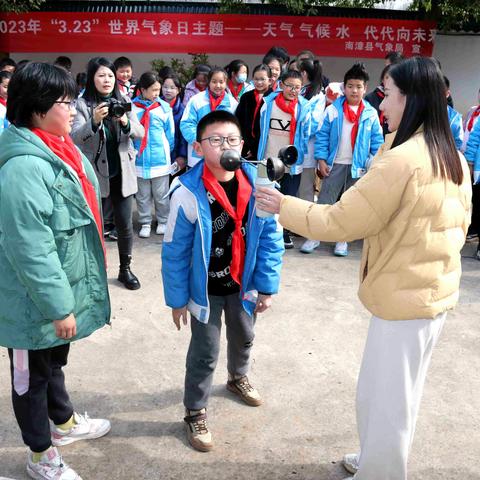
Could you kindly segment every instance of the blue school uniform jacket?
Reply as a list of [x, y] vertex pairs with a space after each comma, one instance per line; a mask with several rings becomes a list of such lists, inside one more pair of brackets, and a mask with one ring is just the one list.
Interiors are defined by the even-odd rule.
[[465, 152], [464, 154], [468, 162], [473, 165], [474, 184], [480, 183], [480, 120], [475, 123], [473, 130], [470, 133]]
[[[192, 167], [200, 161], [201, 157], [199, 157], [193, 149], [193, 144], [196, 140], [197, 126], [199, 121], [206, 115], [211, 112], [208, 88], [206, 91], [198, 93], [191, 98], [187, 104], [180, 122], [180, 129], [183, 136], [188, 144], [188, 166]], [[232, 95], [226, 93], [217, 110], [225, 110], [234, 114], [238, 104]]]
[[[299, 95], [298, 100], [296, 118], [297, 120], [294, 141], [294, 145], [298, 151], [298, 161], [289, 169], [292, 175], [302, 173], [304, 157], [308, 150], [308, 141], [310, 129], [310, 106], [308, 101]], [[258, 150], [258, 159], [264, 159], [266, 150], [273, 104], [277, 96], [283, 94], [281, 89], [273, 92], [264, 98], [264, 103], [260, 111], [260, 131], [261, 131]]]
[[[208, 297], [208, 270], [212, 238], [212, 223], [211, 212], [206, 190], [202, 180], [204, 161], [200, 161], [196, 166], [174, 180], [171, 189], [170, 212], [162, 248], [162, 275], [166, 304], [172, 308], [180, 308], [186, 306], [193, 316], [203, 323], [208, 323], [210, 308]], [[255, 199], [252, 193], [248, 209], [248, 220], [246, 226], [246, 253], [240, 294], [245, 311], [251, 315], [255, 307], [258, 292], [266, 294], [274, 294], [278, 291], [282, 258], [284, 250], [282, 231], [274, 217], [260, 218], [255, 215]], [[253, 187], [256, 176], [256, 168], [249, 164], [243, 164], [242, 168]]]
[[179, 157], [187, 158], [187, 143], [182, 134], [180, 130], [180, 121], [184, 112], [185, 108], [180, 98], [181, 97], [177, 97], [176, 102], [172, 109], [175, 127], [175, 144], [174, 149], [172, 153], [172, 159], [174, 160]]
[[457, 149], [461, 150], [463, 143], [463, 137], [464, 135], [462, 121], [462, 117], [460, 113], [451, 107], [447, 105], [448, 111], [448, 116], [450, 125], [455, 142]]
[[[384, 143], [384, 139], [377, 112], [367, 101], [363, 100], [365, 107], [360, 117], [358, 133], [353, 152], [352, 165], [351, 173], [353, 178], [359, 178], [366, 173], [371, 160], [378, 150], [380, 146]], [[329, 166], [332, 167], [339, 147], [344, 118], [343, 105], [346, 99], [343, 95], [325, 110], [322, 125], [316, 135], [314, 155], [316, 160], [324, 159]]]
[[[149, 179], [170, 174], [171, 168], [171, 159], [170, 152], [174, 149], [175, 133], [175, 129], [172, 111], [168, 103], [158, 98], [157, 101], [160, 105], [149, 112], [150, 120], [147, 144], [141, 155], [139, 152], [142, 140], [134, 140], [134, 144], [137, 154], [135, 163], [137, 176], [144, 179]], [[140, 122], [146, 111], [137, 106], [133, 103], [135, 102], [148, 106], [153, 103], [139, 96], [132, 100], [132, 109]]]
[[8, 127], [9, 123], [6, 117], [6, 108], [4, 105], [0, 104], [0, 133], [1, 135], [2, 131]]

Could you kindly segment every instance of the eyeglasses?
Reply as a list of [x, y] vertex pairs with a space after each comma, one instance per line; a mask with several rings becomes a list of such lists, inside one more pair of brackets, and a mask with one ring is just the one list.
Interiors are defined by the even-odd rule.
[[223, 145], [225, 141], [226, 140], [229, 145], [232, 146], [239, 146], [241, 142], [242, 138], [240, 135], [230, 135], [225, 137], [214, 135], [216, 136], [212, 136], [201, 139], [200, 142], [207, 140], [208, 140], [211, 146], [214, 147], [219, 147]]
[[69, 110], [71, 110], [75, 109], [75, 103], [77, 103], [73, 100], [71, 101], [56, 101], [53, 103], [61, 104], [65, 104]]
[[302, 88], [301, 86], [296, 86], [283, 83], [284, 87], [292, 91], [300, 92]]

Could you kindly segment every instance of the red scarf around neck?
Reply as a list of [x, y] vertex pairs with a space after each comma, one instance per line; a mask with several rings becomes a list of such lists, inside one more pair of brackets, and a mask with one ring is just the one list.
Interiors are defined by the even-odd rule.
[[236, 209], [232, 206], [225, 191], [211, 171], [205, 162], [202, 177], [206, 190], [211, 193], [221, 206], [233, 220], [235, 225], [232, 242], [232, 261], [230, 267], [230, 272], [233, 280], [240, 286], [244, 268], [245, 252], [245, 241], [242, 232], [242, 226], [243, 220], [252, 192], [252, 187], [241, 169], [235, 170], [235, 175], [238, 182], [237, 200]]
[[171, 108], [173, 109], [175, 105], [177, 100], [177, 95], [175, 98], [168, 102]]
[[255, 138], [255, 134], [254, 129], [256, 118], [262, 104], [263, 96], [264, 94], [259, 92], [256, 90], [254, 90], [254, 94], [256, 105], [253, 117], [252, 123], [251, 134], [253, 138]]
[[208, 92], [210, 105], [211, 111], [215, 111], [224, 99], [226, 92], [224, 91], [219, 97], [215, 98], [212, 94], [210, 90]]
[[7, 100], [2, 97], [0, 97], [0, 104], [6, 107], [7, 105]]
[[472, 131], [475, 121], [475, 120], [480, 114], [480, 105], [478, 105], [471, 115], [467, 125], [467, 129], [470, 133]]
[[142, 139], [141, 144], [139, 150], [139, 155], [141, 155], [146, 147], [147, 146], [149, 129], [150, 123], [150, 111], [156, 108], [161, 105], [155, 101], [148, 107], [144, 104], [140, 102], [133, 102], [136, 106], [144, 110], [144, 114], [140, 120], [140, 124], [144, 127], [145, 133], [144, 137]]
[[[62, 138], [38, 128], [34, 128], [30, 130], [43, 141], [51, 151], [75, 171], [80, 181], [83, 193], [89, 207], [94, 217], [105, 255], [102, 219], [101, 217], [95, 189], [85, 173], [83, 168], [81, 156], [79, 152], [68, 135]], [[106, 254], [105, 259], [106, 262]]]
[[353, 151], [358, 133], [360, 116], [364, 109], [364, 104], [362, 100], [359, 105], [358, 109], [356, 113], [354, 111], [348, 104], [346, 98], [343, 105], [343, 112], [346, 119], [351, 123], [353, 123], [353, 126], [351, 134], [351, 139], [352, 151]]
[[233, 81], [229, 79], [227, 83], [227, 85], [231, 93], [237, 101], [239, 96], [241, 92], [244, 87], [244, 84], [242, 83], [237, 85], [237, 87], [234, 86]]
[[288, 102], [288, 104], [286, 100], [282, 93], [280, 93], [275, 97], [275, 102], [278, 108], [279, 108], [284, 112], [290, 114], [291, 118], [290, 127], [290, 144], [294, 144], [295, 135], [296, 131], [296, 107], [298, 103], [298, 99], [296, 98]]

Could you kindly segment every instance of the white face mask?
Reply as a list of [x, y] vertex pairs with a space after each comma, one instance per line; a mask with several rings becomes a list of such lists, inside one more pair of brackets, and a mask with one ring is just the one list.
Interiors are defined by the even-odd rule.
[[237, 84], [238, 83], [242, 83], [246, 82], [247, 78], [247, 74], [238, 74], [236, 77]]

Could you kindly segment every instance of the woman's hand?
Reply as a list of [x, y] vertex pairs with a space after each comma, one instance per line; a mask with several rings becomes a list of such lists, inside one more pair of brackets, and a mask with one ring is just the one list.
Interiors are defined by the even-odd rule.
[[76, 321], [75, 317], [73, 313], [64, 319], [60, 320], [55, 320], [53, 321], [55, 329], [56, 337], [67, 340], [75, 336], [77, 332], [76, 329]]
[[96, 126], [98, 126], [108, 114], [108, 104], [107, 104], [103, 102], [95, 107], [93, 110], [93, 121]]
[[284, 195], [278, 191], [278, 190], [266, 187], [257, 187], [255, 194], [257, 206], [262, 210], [267, 212], [276, 214], [280, 213], [280, 205]]
[[121, 127], [126, 127], [128, 124], [128, 118], [126, 114], [126, 113], [119, 117], [114, 118], [115, 121], [120, 122], [120, 124], [123, 126]]

